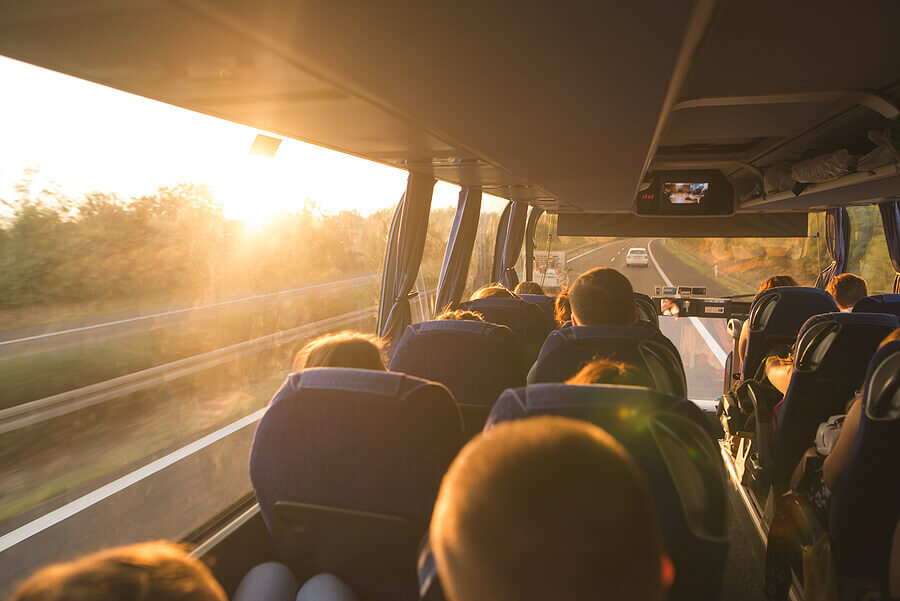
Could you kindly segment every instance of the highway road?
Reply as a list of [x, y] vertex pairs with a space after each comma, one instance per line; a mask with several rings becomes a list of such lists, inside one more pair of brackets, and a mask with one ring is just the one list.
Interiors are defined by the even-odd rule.
[[[77, 556], [89, 551], [113, 545], [159, 538], [177, 539], [195, 528], [250, 490], [247, 469], [250, 445], [261, 411], [256, 411], [161, 456], [151, 457], [91, 486], [68, 492], [43, 508], [0, 525], [0, 596], [4, 596], [13, 583], [40, 565]], [[726, 291], [667, 252], [659, 241], [634, 239], [617, 241], [577, 255], [569, 261], [573, 275], [598, 265], [618, 268], [630, 278], [636, 290], [652, 294], [655, 286], [664, 284], [705, 285], [711, 295], [725, 295]], [[724, 356], [731, 343], [720, 321], [662, 318], [661, 329], [681, 350], [687, 372], [690, 396], [694, 399], [715, 399], [721, 392]], [[648, 268], [626, 268], [623, 261], [627, 250], [634, 245], [650, 249], [651, 261]]]

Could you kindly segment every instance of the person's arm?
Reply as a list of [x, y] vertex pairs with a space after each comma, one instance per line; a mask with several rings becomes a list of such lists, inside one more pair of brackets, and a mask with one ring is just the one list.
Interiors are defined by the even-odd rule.
[[790, 484], [791, 490], [795, 490], [798, 484], [803, 477], [806, 465], [806, 460], [811, 457], [814, 457], [818, 454], [815, 446], [809, 448], [799, 461], [791, 477]]
[[861, 416], [862, 404], [861, 400], [856, 400], [849, 409], [837, 440], [832, 451], [825, 460], [823, 466], [823, 478], [829, 489], [833, 487], [849, 455], [856, 437]]
[[766, 376], [770, 383], [784, 395], [788, 389], [791, 377], [793, 363], [776, 358], [772, 358], [766, 362]]
[[741, 330], [738, 347], [738, 353], [742, 366], [745, 359], [747, 350], [750, 330], [749, 329], [749, 325], [750, 321], [749, 318], [743, 322]]

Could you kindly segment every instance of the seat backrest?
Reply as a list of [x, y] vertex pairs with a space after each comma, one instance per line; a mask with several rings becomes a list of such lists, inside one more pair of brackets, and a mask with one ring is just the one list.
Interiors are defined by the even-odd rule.
[[682, 397], [687, 394], [684, 370], [680, 355], [672, 343], [656, 329], [642, 326], [593, 325], [589, 326], [575, 326], [555, 331], [550, 334], [542, 347], [533, 372], [532, 383], [551, 382], [563, 382], [577, 373], [584, 364], [599, 356], [627, 363], [645, 371], [651, 378], [657, 390]]
[[538, 384], [504, 392], [492, 410], [485, 427], [486, 432], [500, 422], [542, 415], [556, 415], [590, 422], [604, 429], [628, 450], [646, 477], [661, 518], [667, 548], [675, 566], [675, 581], [668, 599], [715, 599], [719, 596], [729, 545], [727, 514], [726, 478], [721, 460], [713, 440], [700, 424], [706, 418], [695, 405], [683, 399], [638, 387], [596, 385], [577, 386], [557, 384]]
[[497, 298], [486, 298], [461, 302], [459, 309], [475, 311], [483, 315], [487, 322], [504, 325], [511, 329], [517, 340], [520, 355], [523, 366], [530, 366], [534, 361], [546, 336], [552, 329], [543, 311], [538, 305], [519, 299]]
[[900, 294], [883, 294], [868, 296], [861, 299], [853, 306], [852, 313], [885, 313], [900, 317]]
[[778, 345], [788, 346], [794, 343], [803, 324], [814, 315], [839, 311], [833, 297], [823, 290], [809, 287], [777, 287], [759, 293], [751, 303], [749, 334], [747, 348], [742, 367], [742, 380], [755, 377], [764, 357]]
[[862, 388], [868, 365], [879, 344], [898, 325], [896, 317], [884, 314], [861, 314], [836, 312], [814, 316], [803, 325], [797, 339], [791, 379], [778, 415], [774, 437], [774, 470], [771, 483], [778, 487], [787, 487], [793, 470], [805, 451], [814, 441], [818, 425], [830, 416], [844, 413], [847, 402]]
[[635, 303], [638, 313], [638, 320], [649, 323], [658, 329], [659, 327], [659, 315], [653, 302], [650, 296], [637, 292], [633, 292]]
[[900, 517], [900, 341], [892, 341], [880, 349], [870, 361], [863, 396], [863, 408], [858, 432], [849, 456], [835, 484], [830, 511], [830, 532], [835, 553], [835, 563], [838, 573], [842, 578], [871, 584], [884, 592], [888, 589], [889, 559], [893, 534]]
[[533, 303], [539, 306], [551, 324], [551, 325], [554, 330], [557, 326], [555, 318], [555, 297], [545, 295], [531, 294], [518, 294], [524, 301]]
[[401, 372], [443, 384], [450, 390], [460, 407], [468, 436], [473, 435], [481, 430], [490, 408], [504, 389], [517, 387], [525, 384], [525, 372], [517, 354], [516, 339], [508, 327], [479, 321], [439, 320], [410, 325], [396, 346], [390, 364], [391, 371]]
[[250, 461], [250, 476], [266, 525], [278, 541], [272, 509], [277, 501], [288, 501], [391, 516], [428, 523], [442, 476], [463, 443], [463, 430], [459, 410], [450, 392], [442, 385], [402, 374], [369, 370], [333, 368], [314, 368], [291, 374], [272, 400], [255, 434]]

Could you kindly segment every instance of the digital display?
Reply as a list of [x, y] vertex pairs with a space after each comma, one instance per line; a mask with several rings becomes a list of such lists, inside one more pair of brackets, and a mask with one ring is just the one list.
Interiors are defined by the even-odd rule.
[[699, 182], [677, 183], [665, 182], [663, 186], [663, 197], [668, 200], [670, 204], [674, 205], [695, 204], [699, 204], [709, 190], [709, 182]]

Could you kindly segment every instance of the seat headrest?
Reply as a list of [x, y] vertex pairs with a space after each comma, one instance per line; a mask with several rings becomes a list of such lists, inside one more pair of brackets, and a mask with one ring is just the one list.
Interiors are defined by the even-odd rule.
[[532, 305], [535, 303], [530, 303], [520, 298], [490, 298], [477, 299], [461, 302], [459, 306], [463, 309], [477, 310], [478, 307], [487, 308], [509, 308], [513, 309], [518, 308], [524, 305]]
[[313, 390], [328, 390], [352, 392], [357, 392], [395, 398], [399, 398], [417, 387], [432, 384], [428, 381], [398, 373], [361, 369], [319, 367], [307, 369], [291, 374], [288, 379], [290, 385], [296, 390], [308, 389]]
[[654, 330], [643, 326], [633, 325], [624, 326], [622, 325], [604, 325], [569, 326], [556, 331], [550, 335], [572, 341], [582, 341], [598, 339], [611, 339], [615, 338], [624, 339], [632, 339], [639, 340], [655, 336]]
[[555, 297], [545, 295], [531, 294], [519, 294], [522, 300], [540, 305], [546, 304], [555, 303]]
[[472, 333], [479, 335], [486, 335], [500, 329], [509, 330], [506, 326], [479, 321], [469, 320], [433, 320], [410, 325], [407, 329], [413, 335], [436, 331], [448, 331]]
[[888, 343], [879, 350], [872, 359], [864, 393], [864, 399], [866, 415], [868, 419], [879, 422], [900, 421], [900, 339]]
[[[798, 335], [795, 351], [795, 367], [799, 373], [819, 370], [832, 347], [837, 341], [846, 338], [846, 343], [841, 345], [843, 356], [830, 361], [831, 367], [841, 370], [854, 354], [867, 355], [881, 339], [898, 326], [897, 318], [891, 315], [862, 313], [858, 314], [837, 312], [813, 316], [804, 323]], [[861, 363], [860, 368], [864, 369], [865, 365]]]
[[798, 326], [811, 316], [825, 313], [838, 312], [839, 308], [831, 295], [823, 290], [811, 287], [777, 287], [759, 293], [752, 302], [750, 314], [750, 332], [775, 331], [796, 331]]
[[853, 306], [852, 313], [885, 313], [897, 316], [900, 316], [900, 294], [884, 294], [880, 295], [874, 295], [862, 298]]

